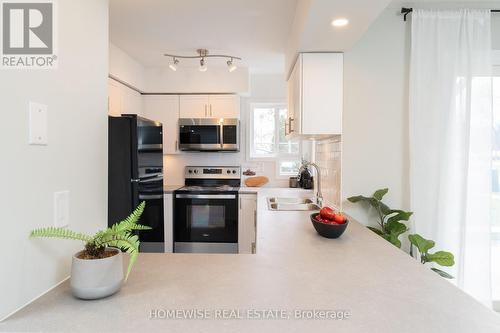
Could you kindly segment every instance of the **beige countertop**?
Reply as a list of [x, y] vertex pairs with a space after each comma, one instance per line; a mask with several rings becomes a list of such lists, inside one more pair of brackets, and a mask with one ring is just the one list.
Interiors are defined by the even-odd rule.
[[163, 188], [165, 194], [173, 193], [176, 190], [184, 186], [182, 185], [164, 185]]
[[[94, 301], [80, 301], [71, 296], [67, 282], [58, 287], [0, 324], [0, 331], [130, 332], [385, 332], [500, 332], [500, 316], [484, 307], [450, 283], [377, 236], [355, 221], [351, 221], [344, 235], [336, 240], [325, 239], [317, 235], [309, 219], [309, 212], [268, 212], [265, 199], [269, 196], [282, 196], [292, 193], [286, 190], [260, 188], [257, 193], [259, 197], [257, 255], [205, 254], [141, 254], [128, 281], [119, 293], [106, 299]], [[295, 319], [295, 310], [310, 310], [313, 315], [315, 310], [348, 311], [349, 317], [343, 320], [323, 319]], [[169, 310], [205, 310], [210, 319], [165, 319]], [[258, 313], [262, 316], [285, 315], [283, 319], [255, 320]], [[226, 314], [226, 319], [221, 319], [221, 309], [240, 311]]]
[[242, 194], [265, 193], [277, 193], [281, 196], [289, 196], [293, 197], [298, 196], [305, 196], [309, 197], [313, 196], [313, 190], [303, 189], [302, 188], [270, 187], [262, 186], [264, 187], [253, 187], [241, 186], [238, 193]]

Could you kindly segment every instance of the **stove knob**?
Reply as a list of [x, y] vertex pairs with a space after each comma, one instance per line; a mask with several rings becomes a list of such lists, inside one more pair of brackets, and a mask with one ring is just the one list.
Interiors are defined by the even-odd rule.
[[195, 168], [194, 173], [197, 174], [198, 172], [197, 168], [196, 170]]
[[188, 170], [189, 174], [192, 174], [193, 171], [190, 169]]
[[229, 170], [227, 170], [227, 173], [230, 174], [232, 172]]
[[233, 170], [232, 173], [235, 174], [236, 174], [236, 170]]

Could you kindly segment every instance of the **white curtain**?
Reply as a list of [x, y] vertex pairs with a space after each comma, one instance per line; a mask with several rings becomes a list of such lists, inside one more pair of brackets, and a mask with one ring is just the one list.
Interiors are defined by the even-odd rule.
[[446, 270], [455, 277], [454, 283], [487, 306], [491, 306], [490, 243], [490, 220], [492, 133], [492, 89], [491, 84], [492, 58], [490, 12], [486, 10], [461, 9], [457, 10], [426, 10], [414, 9], [412, 19], [411, 64], [410, 79], [410, 165], [411, 207], [414, 212], [413, 230], [426, 238], [436, 240], [436, 250], [451, 251], [455, 256], [456, 266]]

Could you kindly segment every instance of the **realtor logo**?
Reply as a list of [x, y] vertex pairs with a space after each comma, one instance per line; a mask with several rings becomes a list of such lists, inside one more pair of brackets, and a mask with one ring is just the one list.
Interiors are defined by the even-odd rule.
[[54, 31], [54, 3], [51, 1], [33, 2], [30, 3], [13, 0], [1, 2], [2, 12], [2, 37], [1, 68], [55, 68], [57, 57], [54, 52], [55, 48]]

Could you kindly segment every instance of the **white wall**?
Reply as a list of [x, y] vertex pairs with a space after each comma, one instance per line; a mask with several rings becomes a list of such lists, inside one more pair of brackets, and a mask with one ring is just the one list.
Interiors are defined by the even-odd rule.
[[[385, 200], [392, 208], [409, 209], [409, 195], [408, 172], [409, 164], [408, 141], [408, 80], [410, 23], [403, 21], [396, 8], [389, 8], [383, 12], [353, 49], [345, 54], [344, 82], [345, 98], [343, 126], [343, 169], [342, 179], [344, 199], [357, 194], [370, 195], [377, 189], [386, 187], [390, 189]], [[373, 220], [364, 207], [344, 201], [344, 210], [363, 223]]]
[[496, 50], [500, 50], [500, 13], [495, 13], [497, 14], [492, 14], [492, 41], [493, 49]]
[[[390, 191], [383, 200], [394, 208], [409, 209], [409, 182], [408, 98], [411, 21], [404, 22], [399, 12], [401, 7], [391, 6], [382, 13], [352, 50], [346, 53], [344, 59], [344, 81], [345, 98], [343, 127], [343, 154], [342, 177], [344, 206], [345, 211], [365, 224], [374, 221], [374, 216], [368, 213], [364, 207], [347, 202], [346, 198], [357, 194], [370, 195], [379, 188], [388, 187]], [[500, 49], [500, 15], [492, 14], [493, 49]]]
[[[55, 70], [5, 70], [0, 73], [1, 96], [0, 109], [4, 120], [0, 122], [0, 130], [2, 189], [0, 193], [0, 209], [2, 213], [2, 240], [0, 244], [2, 262], [0, 272], [0, 319], [4, 317], [69, 276], [71, 257], [84, 244], [74, 241], [51, 239], [28, 239], [30, 231], [35, 228], [53, 225], [53, 192], [64, 190], [70, 190], [70, 228], [87, 233], [93, 233], [107, 225], [107, 107], [108, 41], [108, 2], [104, 0], [58, 0], [58, 13], [59, 67]], [[30, 100], [48, 105], [49, 146], [28, 146], [28, 104]]]
[[241, 98], [241, 151], [237, 153], [184, 153], [177, 155], [167, 155], [164, 157], [165, 179], [166, 183], [172, 185], [184, 184], [184, 167], [187, 165], [240, 165], [244, 168], [250, 167], [256, 170], [258, 175], [263, 175], [271, 179], [268, 186], [288, 186], [288, 179], [278, 179], [276, 175], [276, 165], [275, 161], [261, 162], [247, 161], [246, 151], [247, 149], [247, 137], [248, 111], [251, 103], [262, 102], [271, 102], [286, 103], [286, 83], [283, 75], [277, 74], [255, 74], [251, 76], [251, 83], [250, 96]]
[[114, 44], [109, 43], [109, 74], [129, 84], [142, 91], [146, 88], [145, 81], [145, 68], [138, 62]]

